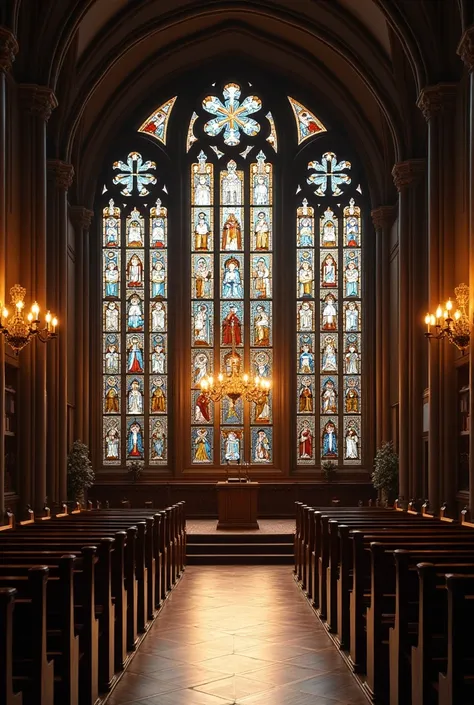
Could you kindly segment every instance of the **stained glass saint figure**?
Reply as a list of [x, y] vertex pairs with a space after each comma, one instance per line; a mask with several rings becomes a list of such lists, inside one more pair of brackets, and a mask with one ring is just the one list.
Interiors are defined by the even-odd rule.
[[254, 294], [255, 298], [265, 299], [271, 297], [270, 271], [265, 258], [263, 257], [259, 257], [256, 262], [255, 268], [253, 274], [253, 280]]
[[202, 379], [207, 376], [209, 368], [209, 361], [208, 356], [204, 353], [198, 353], [194, 358], [194, 362], [193, 381], [196, 386]]
[[224, 271], [222, 283], [222, 298], [231, 299], [236, 299], [243, 298], [243, 288], [240, 273], [240, 264], [238, 260], [234, 258], [230, 258], [224, 262]]
[[321, 397], [321, 413], [325, 414], [332, 413], [337, 413], [337, 398], [334, 381], [328, 380], [324, 385], [323, 390]]
[[337, 371], [337, 367], [336, 348], [335, 340], [332, 336], [327, 336], [324, 340], [323, 344], [322, 359], [322, 370], [325, 372], [330, 372]]
[[335, 303], [335, 298], [332, 294], [328, 294], [324, 299], [322, 315], [322, 326], [323, 330], [336, 330], [337, 313]]
[[262, 174], [258, 174], [254, 180], [254, 203], [257, 205], [264, 205], [268, 204], [269, 200], [268, 185], [268, 177]]
[[259, 423], [270, 423], [270, 418], [269, 394], [268, 390], [260, 389], [255, 402], [255, 421]]
[[130, 384], [128, 394], [128, 414], [139, 414], [143, 413], [143, 396], [140, 383], [136, 378]]
[[311, 298], [313, 294], [314, 271], [308, 258], [304, 258], [299, 265], [298, 276], [299, 298]]
[[209, 399], [206, 395], [201, 392], [196, 398], [195, 407], [194, 421], [197, 423], [206, 423], [210, 422], [210, 418]]
[[229, 313], [224, 318], [222, 322], [222, 345], [232, 345], [233, 341], [237, 347], [242, 344], [242, 337], [241, 322], [237, 314], [237, 307], [232, 305], [229, 308]]
[[226, 439], [224, 445], [224, 457], [226, 461], [240, 461], [240, 440], [237, 434], [233, 431], [228, 431]]
[[119, 413], [119, 399], [117, 387], [117, 380], [114, 378], [110, 378], [112, 379], [107, 380], [107, 386], [108, 388], [105, 395], [105, 413]]
[[298, 446], [300, 459], [311, 459], [313, 456], [313, 437], [310, 426], [309, 422], [305, 419], [302, 424], [298, 439], [299, 443]]
[[119, 290], [119, 271], [117, 265], [114, 261], [109, 261], [106, 267], [105, 274], [105, 294], [107, 298], [117, 298]]
[[158, 378], [152, 382], [151, 405], [151, 413], [165, 413], [166, 409], [166, 398], [164, 388], [164, 381], [162, 378]]
[[349, 386], [346, 392], [345, 399], [345, 409], [346, 413], [359, 413], [359, 396], [358, 391], [355, 386], [355, 382], [353, 380], [349, 380]]
[[166, 365], [166, 358], [164, 348], [158, 339], [155, 343], [151, 357], [151, 370], [153, 374], [164, 374]]
[[321, 269], [321, 274], [322, 286], [331, 288], [336, 286], [336, 263], [333, 256], [330, 254], [328, 254], [323, 261]]
[[105, 453], [106, 460], [119, 460], [119, 445], [120, 447], [119, 432], [116, 427], [112, 427], [107, 431], [105, 440], [105, 444], [106, 448]]
[[196, 298], [209, 298], [212, 293], [211, 289], [212, 279], [212, 271], [210, 265], [209, 260], [201, 256], [196, 262], [195, 276]]
[[163, 460], [165, 457], [165, 436], [162, 423], [158, 421], [153, 425], [152, 436], [152, 460]]
[[194, 191], [194, 205], [199, 206], [209, 206], [211, 202], [210, 177], [206, 174], [198, 174]]
[[208, 306], [202, 303], [199, 307], [194, 316], [194, 345], [205, 345], [207, 346], [211, 344], [210, 335], [211, 327], [210, 329], [211, 323], [209, 317], [209, 313]]
[[312, 374], [314, 371], [314, 354], [312, 350], [311, 342], [303, 342], [300, 352], [299, 357], [299, 367], [298, 372], [305, 374]]
[[142, 307], [142, 302], [139, 296], [136, 295], [132, 295], [129, 300], [127, 320], [128, 330], [143, 331], [144, 321]]
[[127, 446], [128, 457], [133, 458], [143, 458], [144, 450], [142, 429], [138, 422], [133, 422], [130, 426], [128, 435]]
[[323, 429], [322, 440], [322, 458], [336, 458], [338, 453], [337, 448], [337, 437], [335, 425], [332, 421], [328, 421], [325, 425]]
[[336, 229], [333, 220], [327, 220], [324, 222], [321, 240], [321, 245], [327, 247], [335, 247], [337, 243], [336, 242]]
[[351, 260], [347, 265], [345, 273], [346, 293], [346, 297], [357, 297], [359, 294], [359, 271], [355, 262]]
[[268, 353], [261, 351], [255, 357], [255, 374], [262, 378], [270, 377], [270, 359]]
[[222, 179], [221, 190], [222, 188], [222, 205], [240, 205], [243, 203], [242, 192], [242, 182], [236, 171], [237, 164], [232, 160], [227, 164], [227, 174]]
[[134, 374], [143, 373], [144, 371], [143, 351], [142, 346], [138, 337], [135, 336], [131, 338], [130, 343], [128, 347], [127, 368], [127, 372]]
[[346, 374], [359, 374], [359, 355], [356, 343], [351, 342], [348, 346], [346, 352], [344, 356], [345, 360], [345, 370]]
[[119, 238], [118, 233], [118, 219], [110, 217], [106, 219], [105, 228], [105, 245], [109, 247], [117, 247]]
[[257, 219], [255, 225], [254, 231], [255, 237], [255, 249], [258, 251], [265, 250], [269, 250], [270, 228], [266, 216], [264, 212], [259, 212], [257, 215]]
[[141, 288], [143, 285], [143, 264], [138, 255], [134, 254], [130, 259], [127, 265], [127, 286], [130, 288]]
[[298, 312], [298, 326], [300, 331], [309, 331], [313, 330], [313, 310], [311, 306], [308, 302], [303, 302], [300, 306]]
[[108, 331], [119, 331], [119, 312], [118, 305], [113, 301], [108, 303], [105, 312], [105, 329]]
[[300, 383], [299, 398], [299, 413], [313, 413], [313, 397], [312, 384], [310, 378], [303, 378]]
[[198, 221], [195, 227], [194, 238], [195, 236], [195, 250], [200, 251], [207, 251], [209, 248], [209, 242], [210, 230], [206, 215], [203, 211], [198, 214]]
[[345, 443], [345, 459], [359, 459], [359, 451], [358, 447], [359, 441], [358, 435], [354, 427], [350, 426], [346, 432]]
[[143, 247], [143, 237], [141, 225], [139, 219], [132, 219], [129, 224], [128, 231], [128, 247]]
[[255, 346], [268, 347], [270, 343], [270, 324], [268, 312], [263, 305], [257, 305], [254, 321], [254, 330]]
[[241, 227], [239, 222], [234, 213], [230, 212], [223, 226], [222, 235], [222, 246], [221, 248], [223, 251], [242, 250], [242, 244]]
[[345, 316], [345, 325], [346, 331], [355, 331], [359, 330], [359, 312], [356, 302], [349, 302], [346, 309]]
[[119, 355], [116, 344], [112, 342], [107, 344], [105, 355], [105, 369], [106, 373], [118, 373], [119, 369]]
[[151, 246], [155, 248], [165, 248], [166, 244], [165, 225], [163, 217], [156, 217], [152, 219], [151, 232]]
[[353, 216], [348, 216], [346, 223], [346, 245], [349, 247], [357, 247], [359, 244], [359, 222], [357, 217]]
[[161, 301], [157, 301], [152, 305], [151, 312], [151, 328], [153, 332], [158, 332], [165, 331], [166, 327], [166, 318], [164, 305]]
[[298, 238], [298, 247], [313, 247], [313, 235], [312, 220], [309, 216], [304, 216], [299, 219]]
[[211, 446], [208, 437], [208, 430], [204, 428], [199, 428], [196, 433], [196, 437], [194, 441], [194, 462], [211, 462]]
[[162, 259], [156, 259], [153, 264], [151, 275], [152, 286], [151, 287], [152, 291], [151, 292], [152, 298], [165, 297], [166, 268]]
[[270, 443], [266, 433], [264, 429], [259, 429], [257, 435], [255, 444], [254, 461], [257, 462], [270, 462]]

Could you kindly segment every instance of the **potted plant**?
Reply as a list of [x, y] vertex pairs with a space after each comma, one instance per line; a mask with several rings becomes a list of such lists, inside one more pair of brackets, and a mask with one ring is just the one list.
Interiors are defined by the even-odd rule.
[[380, 491], [383, 502], [390, 504], [394, 502], [398, 492], [398, 485], [399, 463], [398, 455], [393, 451], [393, 441], [383, 443], [377, 451], [374, 462], [374, 469], [372, 475], [372, 481], [374, 488]]
[[141, 475], [142, 470], [142, 466], [140, 462], [136, 460], [129, 462], [127, 467], [130, 478], [132, 482], [137, 482]]
[[67, 483], [68, 499], [77, 502], [84, 503], [84, 498], [85, 490], [92, 486], [94, 481], [95, 477], [91, 462], [89, 456], [89, 450], [87, 446], [78, 439], [73, 444], [69, 453], [67, 461]]
[[334, 478], [336, 471], [336, 467], [334, 462], [330, 460], [326, 460], [322, 462], [321, 466], [324, 477], [327, 482], [331, 482]]

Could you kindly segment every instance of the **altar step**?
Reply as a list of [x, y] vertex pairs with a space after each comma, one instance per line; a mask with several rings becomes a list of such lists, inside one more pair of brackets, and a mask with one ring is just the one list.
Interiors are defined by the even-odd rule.
[[293, 564], [294, 534], [225, 533], [227, 532], [208, 534], [187, 534], [187, 564], [192, 565], [272, 564]]

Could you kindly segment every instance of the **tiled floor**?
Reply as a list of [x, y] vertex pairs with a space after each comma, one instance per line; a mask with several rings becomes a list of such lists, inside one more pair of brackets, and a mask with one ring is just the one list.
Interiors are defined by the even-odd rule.
[[367, 701], [293, 580], [291, 567], [285, 566], [193, 566], [187, 568], [183, 578], [148, 634], [131, 664], [108, 701], [108, 705], [365, 705]]

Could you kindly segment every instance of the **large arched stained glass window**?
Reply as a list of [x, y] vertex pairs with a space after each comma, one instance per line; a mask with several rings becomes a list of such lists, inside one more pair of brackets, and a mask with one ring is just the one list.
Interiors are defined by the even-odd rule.
[[124, 465], [133, 461], [151, 465], [167, 465], [168, 451], [168, 435], [167, 325], [168, 317], [167, 302], [168, 294], [167, 271], [167, 210], [159, 198], [153, 203], [144, 203], [143, 198], [151, 196], [149, 188], [157, 183], [155, 162], [143, 160], [140, 154], [132, 151], [125, 162], [115, 162], [114, 169], [120, 170], [113, 180], [125, 202], [119, 207], [111, 198], [103, 210], [102, 229], [103, 313], [102, 319], [103, 351], [103, 465]]
[[362, 404], [361, 391], [363, 310], [362, 305], [362, 243], [361, 212], [353, 197], [344, 196], [345, 186], [351, 183], [351, 163], [345, 160], [338, 161], [334, 152], [325, 152], [320, 160], [310, 161], [308, 167], [306, 197], [302, 198], [296, 212], [297, 292], [297, 374], [296, 427], [297, 445], [296, 452], [298, 465], [318, 465], [324, 461], [333, 461], [336, 466], [361, 464], [362, 434]]
[[[191, 421], [191, 463], [195, 465], [224, 465], [228, 462], [244, 461], [259, 465], [273, 463], [273, 429], [272, 392], [264, 387], [250, 404], [238, 397], [234, 402], [228, 395], [215, 402], [200, 390], [201, 380], [219, 370], [223, 376], [232, 374], [232, 369], [263, 379], [271, 379], [273, 355], [272, 327], [273, 323], [273, 167], [265, 152], [252, 139], [261, 133], [268, 152], [277, 150], [277, 136], [272, 114], [264, 112], [261, 98], [251, 94], [240, 101], [242, 88], [234, 82], [223, 86], [223, 100], [217, 96], [206, 96], [202, 102], [202, 111], [193, 113], [187, 135], [187, 150], [193, 149], [197, 157], [191, 164]], [[194, 132], [199, 117], [204, 134], [213, 139], [220, 137], [220, 142], [199, 141]]]

